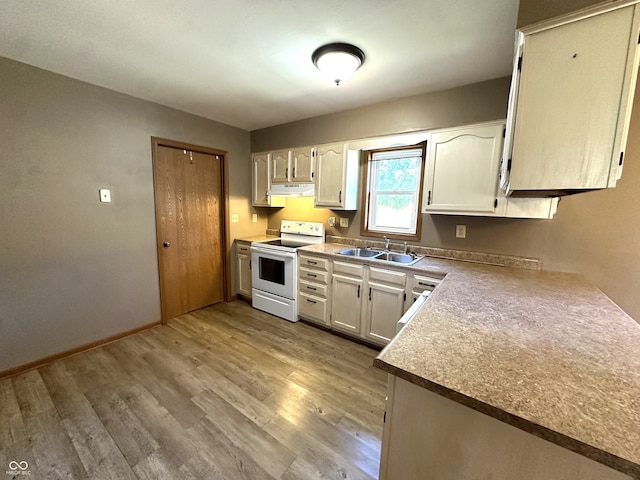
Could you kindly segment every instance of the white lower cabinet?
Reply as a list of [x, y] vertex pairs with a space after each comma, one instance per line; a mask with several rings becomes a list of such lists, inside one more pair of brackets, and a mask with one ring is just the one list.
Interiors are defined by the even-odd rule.
[[331, 328], [356, 336], [362, 336], [362, 299], [364, 291], [364, 273], [365, 268], [363, 265], [334, 261], [333, 264], [333, 272], [331, 290]]
[[441, 280], [439, 279], [423, 275], [413, 274], [408, 284], [408, 293], [405, 304], [405, 311], [409, 309], [411, 306], [424, 291], [433, 291], [439, 284]]
[[331, 312], [331, 327], [342, 332], [364, 339], [369, 342], [382, 346], [386, 345], [395, 334], [396, 324], [403, 314], [406, 295], [405, 291], [406, 277], [405, 273], [345, 262], [334, 261], [333, 266], [333, 272], [331, 294], [332, 307]]
[[358, 262], [332, 260], [311, 254], [300, 252], [299, 257], [298, 292], [299, 296], [298, 315], [302, 319], [316, 323], [375, 345], [384, 346], [395, 336], [397, 323], [416, 298], [425, 290], [434, 290], [441, 280], [429, 276], [414, 274], [368, 265]]
[[251, 262], [250, 243], [237, 242], [237, 256], [238, 288], [237, 294], [249, 299], [251, 298], [252, 285], [251, 274]]
[[406, 296], [405, 286], [407, 273], [386, 270], [374, 267], [369, 267], [367, 286], [367, 294], [364, 324], [364, 337], [371, 342], [381, 345], [386, 345], [395, 335], [397, 322], [403, 315]]

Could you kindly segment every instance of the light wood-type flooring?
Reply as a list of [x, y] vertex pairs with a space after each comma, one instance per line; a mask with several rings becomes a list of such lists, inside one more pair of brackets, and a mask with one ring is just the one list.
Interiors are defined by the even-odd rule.
[[14, 478], [34, 479], [242, 479], [377, 479], [387, 375], [371, 366], [376, 351], [300, 322], [291, 323], [252, 309], [245, 301], [237, 301], [208, 307], [177, 318], [166, 324], [10, 378], [0, 379], [0, 479], [14, 477], [7, 470], [17, 462], [27, 462], [30, 476], [18, 475]]

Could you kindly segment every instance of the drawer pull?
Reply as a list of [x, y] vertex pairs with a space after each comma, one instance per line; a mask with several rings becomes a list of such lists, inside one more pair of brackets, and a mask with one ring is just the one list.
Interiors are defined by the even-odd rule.
[[316, 278], [317, 276], [317, 274], [307, 273], [307, 276], [310, 277]]
[[317, 291], [317, 288], [309, 286], [306, 286], [306, 287], [308, 290]]
[[358, 285], [357, 294], [357, 298], [360, 298], [360, 291], [361, 287], [362, 286]]
[[369, 301], [371, 301], [372, 297], [372, 290], [373, 289], [369, 288]]
[[309, 299], [305, 299], [307, 300], [307, 302], [315, 304], [317, 303], [317, 301]]
[[435, 288], [436, 286], [432, 284], [420, 282], [417, 283], [421, 286], [425, 286], [428, 287]]
[[313, 265], [317, 265], [317, 261], [315, 261], [307, 260], [307, 264]]

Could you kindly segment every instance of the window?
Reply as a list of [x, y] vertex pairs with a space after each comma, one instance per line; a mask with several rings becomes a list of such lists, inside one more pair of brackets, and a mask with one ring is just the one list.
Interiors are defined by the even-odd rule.
[[361, 234], [375, 236], [385, 235], [420, 240], [421, 218], [420, 212], [421, 198], [421, 190], [426, 143], [414, 146], [370, 151], [367, 161], [367, 173], [363, 190], [365, 196], [363, 200], [365, 211], [362, 220]]

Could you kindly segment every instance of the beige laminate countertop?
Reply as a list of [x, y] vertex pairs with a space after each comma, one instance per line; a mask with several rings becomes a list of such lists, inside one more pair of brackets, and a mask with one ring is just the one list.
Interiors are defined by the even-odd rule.
[[[632, 476], [640, 479], [640, 326], [597, 288], [581, 275], [500, 267], [427, 257], [405, 270], [445, 276], [443, 280], [413, 319], [378, 356], [374, 363], [383, 370], [481, 412]], [[337, 244], [324, 244], [300, 249], [323, 256], [381, 266], [389, 266], [387, 262], [341, 256], [336, 253], [348, 246]]]
[[280, 238], [278, 237], [280, 236], [265, 234], [259, 234], [259, 235], [237, 238], [235, 240], [236, 242], [245, 243], [250, 243], [256, 241], [261, 241]]

